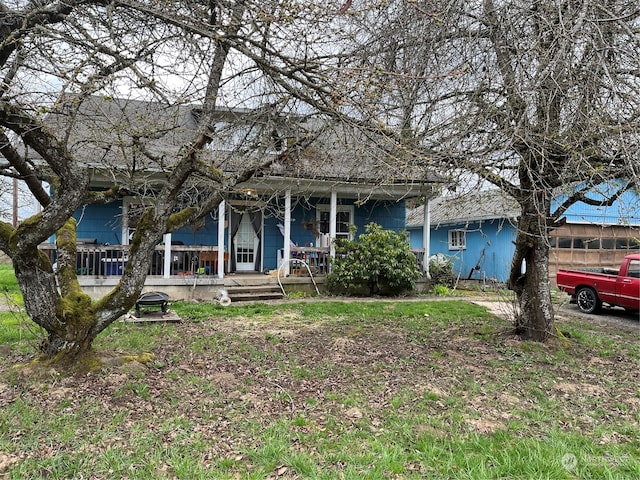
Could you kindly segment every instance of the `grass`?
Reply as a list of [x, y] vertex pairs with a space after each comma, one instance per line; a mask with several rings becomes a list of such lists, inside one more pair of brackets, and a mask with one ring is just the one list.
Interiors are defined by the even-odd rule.
[[314, 479], [640, 479], [640, 387], [638, 330], [562, 319], [560, 327], [571, 337], [544, 345], [517, 340], [508, 334], [509, 324], [476, 305], [459, 300], [421, 301], [325, 301], [224, 307], [182, 303], [171, 305], [185, 320], [179, 324], [152, 325], [114, 324], [96, 341], [96, 350], [135, 355], [152, 352], [150, 363], [130, 362], [82, 377], [68, 377], [50, 369], [37, 377], [21, 375], [10, 365], [26, 361], [33, 341], [20, 333], [20, 324], [0, 318], [6, 359], [0, 364], [0, 476], [12, 479], [66, 478], [205, 479], [309, 478]]
[[11, 304], [15, 303], [21, 305], [22, 303], [22, 297], [12, 265], [8, 264], [0, 264], [0, 295], [4, 297], [4, 301]]

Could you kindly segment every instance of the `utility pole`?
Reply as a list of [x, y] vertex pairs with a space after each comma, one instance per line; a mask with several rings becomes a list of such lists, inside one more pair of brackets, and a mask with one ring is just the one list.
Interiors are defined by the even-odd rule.
[[18, 196], [18, 179], [14, 178], [13, 181], [13, 200], [12, 204], [13, 210], [13, 220], [12, 224], [15, 229], [18, 225]]

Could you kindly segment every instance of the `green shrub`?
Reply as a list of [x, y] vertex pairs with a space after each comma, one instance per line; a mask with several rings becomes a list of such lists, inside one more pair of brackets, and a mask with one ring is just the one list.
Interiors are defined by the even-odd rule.
[[332, 266], [331, 273], [327, 275], [327, 288], [333, 293], [361, 294], [366, 295], [396, 295], [414, 288], [416, 280], [422, 275], [418, 268], [415, 255], [411, 252], [407, 232], [397, 232], [390, 230], [385, 230], [380, 226], [374, 223], [366, 225], [366, 231], [355, 240], [339, 239], [335, 240], [336, 256]]
[[453, 270], [453, 266], [454, 258], [452, 257], [441, 254], [433, 255], [429, 260], [429, 271], [432, 285], [439, 285], [451, 288], [455, 285], [455, 281], [456, 279]]
[[433, 287], [433, 293], [437, 296], [449, 296], [451, 293], [451, 289], [445, 285], [437, 284]]

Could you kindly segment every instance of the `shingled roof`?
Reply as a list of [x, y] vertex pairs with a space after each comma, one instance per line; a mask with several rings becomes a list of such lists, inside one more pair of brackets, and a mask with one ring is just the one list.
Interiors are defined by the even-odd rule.
[[[208, 148], [200, 154], [202, 159], [216, 168], [229, 172], [264, 163], [269, 156], [278, 160], [259, 172], [260, 177], [276, 177], [348, 183], [369, 183], [379, 185], [424, 185], [438, 182], [439, 178], [407, 162], [403, 164], [366, 134], [356, 129], [324, 119], [277, 115], [266, 108], [253, 110], [219, 110], [210, 131], [212, 140]], [[179, 154], [180, 148], [194, 138], [201, 110], [199, 105], [167, 105], [162, 103], [97, 96], [93, 96], [82, 100], [69, 98], [59, 110], [52, 111], [47, 118], [48, 126], [60, 135], [68, 136], [68, 149], [80, 160], [88, 166], [98, 169], [162, 173], [169, 171]]]
[[[443, 225], [455, 225], [463, 223], [471, 223], [496, 219], [516, 220], [520, 214], [519, 204], [514, 199], [498, 189], [479, 191], [457, 196], [444, 196], [438, 197], [431, 201], [430, 205], [431, 225], [435, 227]], [[406, 223], [407, 228], [422, 227], [424, 223], [424, 208], [421, 206], [407, 211]]]

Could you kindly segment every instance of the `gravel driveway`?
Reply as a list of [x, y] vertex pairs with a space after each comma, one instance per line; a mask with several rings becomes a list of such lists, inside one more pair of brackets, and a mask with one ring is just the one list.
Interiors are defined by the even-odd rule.
[[557, 311], [559, 315], [567, 315], [591, 322], [610, 323], [618, 324], [622, 326], [637, 330], [640, 338], [640, 315], [637, 313], [630, 313], [619, 307], [607, 308], [603, 308], [599, 314], [587, 314], [580, 311], [576, 305], [572, 304], [563, 304]]

